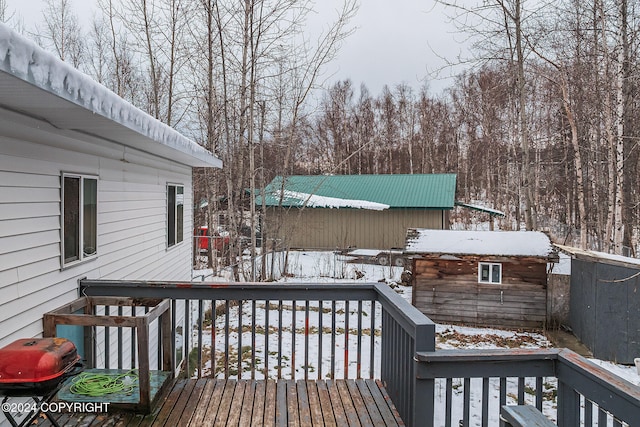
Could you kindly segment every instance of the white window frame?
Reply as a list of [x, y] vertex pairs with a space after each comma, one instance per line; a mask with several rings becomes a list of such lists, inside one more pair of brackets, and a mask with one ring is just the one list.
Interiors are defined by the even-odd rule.
[[[60, 204], [61, 208], [60, 212], [61, 232], [61, 255], [60, 253], [62, 269], [93, 259], [97, 258], [98, 254], [98, 234], [97, 217], [98, 195], [98, 187], [99, 177], [95, 175], [72, 173], [63, 172], [61, 178], [61, 200]], [[77, 258], [66, 260], [67, 231], [65, 225], [65, 179], [70, 178], [78, 179], [79, 186], [78, 191], [78, 204], [77, 208], [78, 218], [78, 228], [77, 235], [73, 237], [77, 242], [76, 251], [77, 249]], [[96, 185], [96, 204], [94, 221], [95, 227], [93, 239], [95, 242], [94, 252], [86, 253], [85, 242], [85, 213], [84, 194], [85, 184], [87, 180], [94, 180]]]
[[[503, 269], [501, 263], [483, 262], [478, 262], [478, 282], [488, 284], [502, 284], [502, 275]], [[482, 280], [482, 270], [485, 265], [489, 268], [489, 280]], [[497, 282], [492, 280], [495, 266], [499, 268], [499, 277]]]
[[[184, 240], [184, 184], [168, 183], [166, 187], [167, 213], [166, 239], [167, 249], [168, 249], [181, 245]], [[170, 192], [175, 188], [175, 196], [173, 206], [171, 206]], [[180, 211], [178, 206], [182, 206], [181, 218], [179, 216]], [[179, 224], [180, 218], [183, 226], [179, 228]], [[179, 188], [182, 191], [180, 195]]]

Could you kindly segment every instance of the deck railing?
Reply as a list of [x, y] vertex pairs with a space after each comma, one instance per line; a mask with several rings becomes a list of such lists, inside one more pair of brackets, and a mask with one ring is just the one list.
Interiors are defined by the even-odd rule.
[[[172, 350], [182, 362], [182, 370], [195, 377], [317, 379], [340, 378], [381, 378], [391, 398], [408, 426], [499, 426], [500, 406], [506, 404], [527, 404], [535, 406], [561, 427], [640, 426], [640, 389], [568, 350], [546, 349], [466, 350], [435, 350], [435, 325], [385, 284], [225, 284], [190, 282], [131, 282], [82, 280], [81, 293], [87, 296], [117, 296], [137, 298], [167, 298], [173, 300]], [[110, 334], [110, 351], [135, 355], [121, 337], [131, 336], [120, 332]], [[163, 337], [151, 335], [149, 345], [161, 354]], [[112, 363], [123, 358], [111, 357]], [[109, 330], [101, 332], [109, 337]]]
[[[425, 415], [423, 407], [414, 405], [416, 394], [424, 393], [416, 376], [414, 356], [418, 351], [433, 351], [435, 343], [435, 324], [385, 284], [378, 283], [364, 284], [230, 284], [191, 282], [162, 282], [81, 280], [81, 294], [89, 297], [102, 296], [117, 296], [135, 298], [153, 297], [171, 299], [173, 316], [172, 334], [174, 338], [172, 345], [177, 361], [182, 361], [182, 371], [193, 377], [316, 379], [347, 378], [381, 378], [400, 415], [408, 425], [419, 425]], [[122, 334], [104, 329], [93, 334], [109, 337], [111, 351], [128, 353], [130, 345], [121, 340]], [[162, 338], [159, 333], [149, 345], [160, 353]], [[113, 363], [122, 358], [113, 356]], [[115, 309], [95, 307], [107, 311]]]
[[419, 352], [416, 356], [418, 381], [424, 387], [435, 390], [435, 397], [418, 398], [417, 404], [428, 407], [433, 416], [425, 426], [483, 426], [501, 425], [498, 414], [501, 406], [506, 404], [517, 405], [528, 404], [536, 407], [561, 427], [640, 426], [640, 388], [615, 375], [573, 352], [565, 349], [502, 349], [496, 350], [441, 350], [434, 352]]

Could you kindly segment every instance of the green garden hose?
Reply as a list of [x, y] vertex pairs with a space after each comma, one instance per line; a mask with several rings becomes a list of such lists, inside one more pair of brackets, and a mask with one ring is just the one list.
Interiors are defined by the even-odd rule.
[[70, 388], [70, 393], [96, 397], [117, 393], [131, 394], [137, 382], [138, 378], [137, 370], [131, 370], [121, 374], [91, 373], [84, 372], [73, 378]]

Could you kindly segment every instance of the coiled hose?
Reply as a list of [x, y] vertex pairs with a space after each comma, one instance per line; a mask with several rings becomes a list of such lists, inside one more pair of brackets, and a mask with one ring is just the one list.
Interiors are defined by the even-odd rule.
[[138, 376], [137, 370], [131, 370], [121, 374], [92, 373], [84, 372], [73, 378], [70, 388], [71, 393], [76, 394], [97, 397], [115, 393], [131, 394], [137, 384]]

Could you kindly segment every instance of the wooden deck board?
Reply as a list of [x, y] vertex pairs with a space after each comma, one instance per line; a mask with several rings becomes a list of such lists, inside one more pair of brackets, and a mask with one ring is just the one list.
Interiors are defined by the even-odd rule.
[[209, 404], [205, 406], [205, 415], [201, 424], [192, 423], [193, 427], [202, 426], [211, 426], [214, 424], [217, 414], [222, 398], [223, 393], [226, 387], [226, 383], [223, 381], [212, 381], [215, 383], [215, 387], [213, 393], [210, 398]]
[[266, 424], [264, 422], [265, 401], [266, 391], [266, 381], [260, 381], [255, 384], [255, 389], [253, 402], [251, 424], [255, 426]]
[[197, 402], [195, 402], [196, 405], [194, 409], [189, 424], [195, 426], [202, 425], [205, 416], [207, 412], [208, 407], [216, 385], [216, 381], [212, 381], [202, 380], [206, 382], [200, 398]]
[[299, 421], [301, 426], [305, 426], [312, 425], [311, 416], [311, 412], [308, 394], [307, 389], [307, 384], [304, 380], [300, 380], [296, 382], [299, 417]]
[[216, 427], [224, 427], [228, 425], [228, 420], [231, 404], [235, 390], [237, 380], [230, 380], [226, 382], [226, 384], [223, 393], [222, 398], [218, 407], [217, 415], [215, 421], [213, 425]]
[[250, 427], [252, 420], [252, 413], [254, 406], [256, 383], [255, 381], [247, 381], [245, 385], [244, 397], [239, 420], [239, 427]]
[[264, 408], [264, 427], [271, 427], [275, 426], [276, 408], [276, 381], [272, 380], [267, 380], [266, 385], [265, 410]]
[[300, 427], [299, 403], [298, 398], [297, 389], [295, 380], [287, 380], [286, 383], [287, 391], [286, 395], [287, 403], [287, 425], [290, 427]]
[[190, 424], [191, 420], [195, 414], [198, 402], [202, 399], [202, 393], [203, 393], [207, 383], [206, 379], [202, 379], [197, 380], [183, 412], [184, 416], [177, 420], [177, 425], [183, 426], [187, 426]]
[[365, 404], [364, 399], [359, 390], [354, 380], [345, 380], [345, 391], [351, 398], [354, 405], [356, 409], [355, 413], [356, 413], [362, 426], [365, 427], [375, 427], [371, 417], [369, 414], [369, 407]]
[[287, 402], [287, 385], [286, 380], [281, 380], [276, 382], [276, 427], [287, 427], [287, 413], [288, 409]]
[[371, 419], [373, 425], [376, 426], [384, 425], [384, 420], [382, 417], [380, 409], [378, 408], [369, 388], [364, 380], [356, 380], [355, 383], [356, 387], [357, 387], [364, 404], [367, 409], [367, 412]]
[[159, 411], [157, 414], [152, 413], [144, 418], [140, 424], [141, 427], [149, 427], [153, 425], [163, 426], [165, 422], [182, 392], [186, 384], [185, 382], [177, 381], [168, 396], [163, 401]]
[[312, 380], [307, 380], [306, 382], [307, 396], [309, 404], [311, 421], [311, 425], [320, 425], [323, 423], [323, 419], [322, 408], [319, 394], [316, 382]]
[[[265, 380], [238, 380], [200, 379], [177, 381], [151, 414], [144, 416], [126, 412], [119, 412], [95, 414], [60, 414], [55, 418], [67, 425], [105, 427], [112, 426], [131, 427], [146, 426], [153, 427], [218, 425], [261, 426], [299, 426], [303, 427], [326, 426], [403, 426], [402, 421], [381, 382], [370, 380]], [[39, 426], [46, 425], [48, 421], [39, 420]]]
[[335, 380], [327, 380], [327, 387], [331, 403], [331, 407], [333, 411], [335, 418], [336, 425], [340, 427], [349, 427], [346, 414], [343, 405]]
[[227, 420], [226, 425], [231, 426], [236, 426], [239, 424], [241, 415], [243, 411], [246, 411], [246, 407], [244, 402], [245, 396], [245, 392], [247, 381], [242, 379], [237, 381], [229, 410], [229, 415]]
[[326, 382], [322, 381], [317, 383], [318, 392], [320, 400], [322, 411], [323, 418], [325, 426], [335, 427], [337, 424], [331, 403], [328, 388]]

